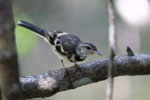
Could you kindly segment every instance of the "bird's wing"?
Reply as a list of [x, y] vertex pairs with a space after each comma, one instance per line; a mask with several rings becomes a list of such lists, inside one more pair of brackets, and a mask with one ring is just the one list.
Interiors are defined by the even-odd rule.
[[75, 50], [78, 44], [83, 42], [77, 37], [77, 36], [69, 34], [65, 35], [64, 35], [60, 37], [61, 44], [63, 48], [63, 51], [69, 55], [71, 55], [75, 53]]

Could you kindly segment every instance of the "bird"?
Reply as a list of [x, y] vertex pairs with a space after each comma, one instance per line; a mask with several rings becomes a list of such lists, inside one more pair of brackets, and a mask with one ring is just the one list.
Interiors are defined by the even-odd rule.
[[77, 71], [79, 71], [81, 70], [77, 62], [83, 61], [90, 55], [97, 54], [101, 56], [103, 55], [98, 51], [96, 47], [93, 43], [83, 42], [78, 36], [64, 32], [60, 31], [44, 29], [34, 25], [26, 21], [20, 20], [19, 19], [18, 24], [19, 26], [23, 27], [32, 31], [44, 39], [47, 43], [51, 45], [52, 51], [53, 51], [55, 55], [57, 55], [61, 62], [64, 69], [66, 69], [64, 63], [64, 61], [68, 61], [74, 63], [76, 68], [77, 68]]

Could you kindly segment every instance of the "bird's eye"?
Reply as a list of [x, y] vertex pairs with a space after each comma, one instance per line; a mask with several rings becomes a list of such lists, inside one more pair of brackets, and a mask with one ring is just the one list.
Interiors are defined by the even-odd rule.
[[87, 49], [91, 49], [91, 47], [87, 46]]

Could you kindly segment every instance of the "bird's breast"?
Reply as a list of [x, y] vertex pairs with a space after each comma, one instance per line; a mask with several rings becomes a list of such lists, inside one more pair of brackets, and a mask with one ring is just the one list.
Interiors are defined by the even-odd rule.
[[70, 57], [70, 61], [73, 62], [78, 62], [82, 61], [86, 59], [86, 57], [82, 57], [78, 55], [74, 54]]

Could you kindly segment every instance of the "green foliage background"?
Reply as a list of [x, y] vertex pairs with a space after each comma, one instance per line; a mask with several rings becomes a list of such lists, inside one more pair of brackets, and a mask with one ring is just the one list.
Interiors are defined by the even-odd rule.
[[[19, 56], [24, 56], [28, 54], [32, 51], [35, 46], [37, 42], [36, 43], [37, 39], [35, 35], [36, 34], [32, 34], [34, 33], [26, 29], [19, 26], [16, 26], [15, 30], [16, 37], [16, 41], [17, 49]], [[25, 20], [27, 19], [30, 20], [26, 17], [21, 17], [19, 18], [15, 18], [16, 25], [17, 25], [17, 23], [19, 20], [21, 18]], [[31, 19], [30, 22], [32, 22]]]

